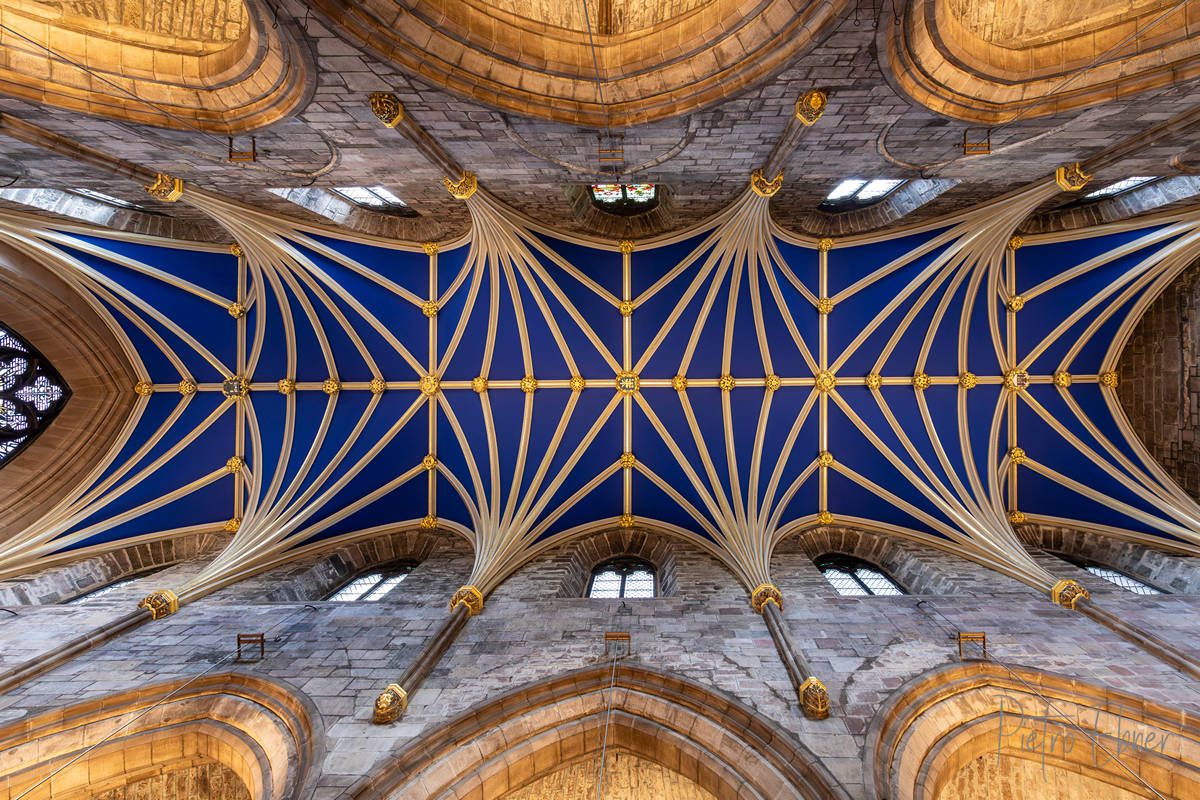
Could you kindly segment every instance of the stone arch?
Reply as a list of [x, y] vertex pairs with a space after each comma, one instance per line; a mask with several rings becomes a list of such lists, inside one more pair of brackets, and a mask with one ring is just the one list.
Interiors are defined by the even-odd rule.
[[[807, 3], [767, 0], [749, 5], [739, 0], [690, 0], [669, 4], [626, 4], [626, 10], [661, 8], [665, 13], [658, 19], [614, 19], [607, 32], [603, 26], [588, 33], [580, 5], [513, 0], [498, 3], [452, 0], [377, 0], [369, 4], [318, 0], [312, 3], [335, 31], [409, 73], [488, 105], [530, 116], [594, 128], [628, 126], [674, 117], [712, 104], [778, 72], [813, 45], [836, 20], [846, 0]], [[603, 47], [603, 106], [596, 82], [596, 66], [591, 53], [590, 40]]]
[[867, 206], [839, 212], [831, 212], [816, 208], [801, 216], [795, 227], [804, 234], [822, 237], [832, 237], [845, 236], [883, 228], [931, 202], [959, 183], [955, 179], [912, 179], [879, 201]]
[[62, 376], [73, 394], [53, 422], [27, 447], [3, 467], [5, 490], [0, 499], [0, 539], [33, 523], [92, 471], [115, 443], [135, 405], [136, 395], [130, 390], [138, 378], [120, 342], [106, 322], [74, 286], [14, 247], [0, 244], [0, 318], [41, 352]]
[[596, 206], [586, 184], [571, 184], [564, 189], [564, 194], [574, 217], [583, 231], [608, 238], [625, 239], [637, 239], [649, 237], [672, 229], [678, 226], [681, 220], [675, 202], [675, 194], [672, 186], [657, 183], [658, 203], [650, 210], [636, 215], [621, 215], [610, 213]]
[[[1189, 32], [1192, 25], [1186, 9], [1176, 9], [1150, 29], [1149, 24], [1175, 5], [1169, 0], [1138, 0], [1117, 4], [1100, 0], [1084, 0], [1069, 4], [1048, 4], [1030, 0], [913, 0], [905, 5], [901, 24], [878, 25], [877, 41], [883, 70], [899, 91], [938, 113], [979, 125], [992, 125], [1009, 120], [1018, 113], [1033, 118], [1081, 108], [1190, 80], [1200, 73], [1200, 42]], [[1117, 49], [1113, 46], [1145, 27], [1149, 32], [1135, 40], [1136, 46]], [[1070, 87], [1060, 86], [1070, 76]]]
[[[262, 0], [222, 0], [213, 4], [192, 0], [128, 0], [122, 3], [50, 3], [33, 0], [14, 0], [6, 4], [5, 24], [20, 35], [6, 36], [0, 51], [0, 90], [9, 95], [71, 111], [170, 128], [190, 126], [224, 135], [258, 129], [293, 113], [305, 104], [316, 86], [312, 60], [288, 24], [281, 24]], [[64, 67], [56, 55], [86, 68]]]
[[897, 537], [849, 528], [823, 526], [809, 529], [786, 538], [777, 545], [775, 552], [782, 555], [792, 548], [799, 550], [811, 560], [830, 553], [851, 556], [877, 566], [899, 583], [904, 590], [912, 594], [958, 594], [964, 589], [957, 577], [943, 568], [948, 555], [931, 547]]
[[674, 595], [678, 590], [675, 543], [669, 536], [649, 530], [617, 528], [605, 531], [569, 543], [569, 562], [557, 595], [562, 598], [575, 597], [584, 597], [593, 569], [603, 561], [620, 556], [628, 556], [646, 560], [656, 567], [657, 595], [666, 597]]
[[1192, 497], [1200, 496], [1200, 450], [1194, 443], [1200, 424], [1200, 387], [1194, 379], [1200, 376], [1200, 265], [1199, 261], [1189, 265], [1171, 280], [1144, 310], [1121, 351], [1116, 369], [1122, 378], [1117, 388], [1117, 395], [1132, 430], [1158, 464]]
[[227, 542], [229, 535], [223, 532], [197, 532], [183, 534], [154, 541], [138, 543], [79, 560], [69, 560], [62, 564], [27, 575], [0, 582], [0, 606], [13, 606], [58, 603], [87, 593], [112, 583], [162, 569], [189, 559], [214, 555]]
[[1200, 193], [1200, 176], [1182, 175], [1154, 181], [1146, 185], [1104, 199], [1088, 201], [1081, 198], [1064, 206], [1031, 215], [1018, 226], [1017, 232], [1023, 234], [1047, 233], [1085, 228], [1115, 222], [1189, 200]]
[[[95, 792], [142, 782], [149, 777], [193, 766], [213, 765], [226, 775], [233, 774], [246, 792], [231, 794], [257, 800], [304, 800], [312, 795], [324, 748], [319, 714], [310, 699], [278, 683], [247, 674], [225, 673], [160, 684], [81, 703], [0, 727], [0, 797], [15, 796], [36, 786], [24, 796], [27, 800], [82, 800]], [[36, 785], [53, 772], [51, 779]]]
[[1140, 543], [1071, 528], [1036, 525], [1018, 526], [1018, 535], [1024, 544], [1059, 556], [1065, 556], [1069, 564], [1071, 557], [1087, 560], [1115, 569], [1152, 586], [1172, 593], [1191, 594], [1200, 593], [1200, 558], [1169, 552]]
[[614, 676], [608, 664], [570, 672], [528, 686], [471, 709], [386, 759], [387, 767], [351, 788], [347, 795], [354, 800], [486, 800], [503, 797], [578, 759], [598, 756], [603, 745], [611, 681], [612, 712], [607, 746], [675, 772], [722, 800], [840, 799], [849, 797], [819, 760], [792, 736], [731, 697], [666, 672], [622, 662]]
[[375, 567], [400, 562], [420, 564], [430, 557], [444, 538], [450, 539], [450, 534], [438, 534], [423, 530], [390, 531], [391, 532], [343, 544], [325, 552], [314, 563], [304, 564], [286, 574], [272, 574], [270, 583], [274, 588], [263, 598], [270, 601], [309, 601], [322, 599], [358, 574]]
[[[977, 775], [981, 768], [1001, 771], [1011, 783], [1020, 783], [1034, 764], [1040, 772], [1044, 755], [1047, 780], [1075, 791], [1050, 791], [1055, 796], [1082, 796], [1081, 790], [1110, 799], [1154, 796], [1111, 757], [1119, 752], [1122, 761], [1165, 797], [1197, 796], [1200, 791], [1200, 717], [1123, 692], [1029, 668], [976, 662], [934, 669], [907, 682], [879, 711], [867, 732], [866, 765], [867, 795], [899, 800], [929, 800], [940, 797], [964, 797], [954, 786], [961, 774]], [[1037, 739], [1021, 739], [1030, 732], [1038, 733]]]

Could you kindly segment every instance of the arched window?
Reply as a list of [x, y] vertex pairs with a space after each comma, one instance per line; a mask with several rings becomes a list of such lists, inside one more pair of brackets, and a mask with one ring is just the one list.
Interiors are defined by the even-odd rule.
[[905, 593], [894, 581], [877, 568], [866, 562], [853, 557], [836, 554], [829, 554], [816, 559], [816, 565], [839, 594], [848, 596], [901, 595]]
[[1117, 181], [1083, 195], [1083, 200], [1094, 200], [1121, 194], [1146, 185], [1160, 179], [1154, 176], [1134, 176]]
[[150, 572], [145, 572], [134, 576], [118, 580], [65, 601], [64, 604], [73, 604], [90, 601], [123, 587], [127, 586], [150, 574]]
[[853, 178], [841, 181], [820, 204], [819, 208], [825, 211], [843, 211], [875, 204], [907, 182], [902, 179], [867, 179]]
[[336, 187], [329, 190], [358, 207], [373, 211], [390, 213], [394, 215], [414, 217], [420, 215], [410, 207], [407, 203], [384, 186], [376, 186], [368, 187]]
[[0, 467], [6, 463], [37, 436], [51, 421], [65, 403], [69, 393], [62, 379], [43, 357], [26, 342], [14, 333], [0, 325]]
[[594, 184], [589, 187], [593, 205], [602, 211], [620, 215], [634, 215], [648, 211], [656, 207], [659, 201], [658, 188], [655, 184]]
[[1086, 559], [1072, 558], [1067, 558], [1067, 560], [1094, 575], [1110, 582], [1129, 592], [1142, 595], [1154, 595], [1163, 594], [1164, 592], [1120, 571]]
[[375, 601], [382, 598], [403, 581], [416, 565], [409, 563], [402, 563], [358, 575], [326, 598], [329, 601], [347, 602], [352, 601]]
[[643, 560], [632, 558], [620, 558], [604, 562], [594, 568], [588, 590], [587, 597], [605, 599], [615, 598], [653, 598], [656, 593], [655, 569], [653, 565]]

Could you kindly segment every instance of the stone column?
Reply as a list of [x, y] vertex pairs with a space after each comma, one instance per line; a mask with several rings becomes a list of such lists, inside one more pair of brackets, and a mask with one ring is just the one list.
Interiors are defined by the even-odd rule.
[[784, 131], [763, 166], [763, 173], [769, 175], [783, 170], [789, 158], [796, 149], [803, 131], [817, 122], [823, 114], [827, 99], [825, 92], [818, 89], [810, 89], [796, 102], [793, 115], [789, 119]]
[[450, 614], [426, 643], [416, 658], [405, 671], [397, 682], [389, 683], [374, 703], [373, 723], [388, 724], [397, 721], [406, 708], [409, 696], [416, 691], [463, 629], [468, 619], [482, 611], [483, 603], [482, 593], [475, 587], [470, 585], [460, 588], [450, 600]]
[[812, 670], [793, 643], [785, 621], [782, 616], [782, 596], [778, 588], [770, 584], [762, 584], [751, 595], [751, 604], [756, 611], [761, 614], [795, 690], [800, 705], [806, 717], [813, 719], [826, 719], [829, 715], [829, 698], [825, 686], [811, 674]]
[[1058, 582], [1051, 590], [1052, 601], [1062, 606], [1077, 611], [1115, 633], [1160, 661], [1195, 679], [1200, 679], [1200, 663], [1193, 657], [1156, 636], [1120, 618], [1106, 612], [1092, 602], [1088, 591], [1075, 581], [1067, 579]]

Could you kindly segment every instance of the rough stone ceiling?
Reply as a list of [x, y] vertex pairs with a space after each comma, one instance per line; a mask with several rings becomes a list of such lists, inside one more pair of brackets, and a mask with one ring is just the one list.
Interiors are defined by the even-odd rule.
[[[878, 43], [893, 24], [887, 11], [877, 27], [867, 8], [848, 8], [816, 44], [767, 81], [680, 117], [624, 129], [629, 163], [657, 162], [626, 177], [670, 185], [674, 194], [674, 231], [725, 208], [744, 188], [750, 172], [765, 163], [787, 123], [795, 100], [807, 89], [820, 86], [830, 94], [824, 117], [804, 134], [784, 165], [785, 187], [774, 200], [773, 213], [784, 227], [797, 227], [837, 181], [847, 176], [952, 179], [959, 183], [933, 201], [886, 225], [904, 225], [982, 202], [1049, 173], [1065, 162], [1090, 157], [1196, 105], [1196, 81], [1185, 81], [1084, 110], [1020, 120], [993, 133], [991, 156], [962, 157], [963, 124], [920, 107], [897, 92], [877, 55]], [[546, 225], [583, 232], [565, 192], [566, 186], [596, 181], [595, 130], [508, 113], [435, 87], [334, 34], [319, 10], [297, 1], [280, 5], [280, 28], [294, 33], [313, 52], [315, 84], [311, 100], [295, 115], [255, 132], [260, 160], [251, 166], [227, 163], [224, 142], [192, 132], [99, 118], [10, 97], [0, 100], [0, 112], [38, 124], [71, 140], [254, 204], [312, 221], [329, 222], [268, 192], [267, 188], [386, 184], [439, 229], [439, 238], [464, 233], [467, 217], [441, 187], [442, 174], [396, 132], [382, 127], [365, 104], [368, 91], [395, 91], [410, 116], [458, 162], [479, 174], [481, 183], [505, 202]], [[135, 182], [36, 147], [6, 139], [4, 170], [20, 186], [90, 187], [113, 193], [166, 214], [195, 214], [148, 199]], [[1095, 175], [1097, 184], [1133, 175], [1173, 175], [1172, 159], [1198, 160], [1196, 133], [1181, 127], [1125, 155]]]

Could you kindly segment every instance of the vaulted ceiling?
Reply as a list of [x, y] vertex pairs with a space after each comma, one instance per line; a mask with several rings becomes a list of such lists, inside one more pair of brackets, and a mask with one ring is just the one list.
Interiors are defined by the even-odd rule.
[[477, 553], [471, 583], [488, 591], [535, 552], [570, 537], [613, 525], [658, 528], [691, 539], [722, 559], [749, 588], [768, 581], [773, 545], [792, 531], [836, 521], [926, 541], [1047, 589], [1055, 581], [1025, 553], [1011, 526], [1037, 521], [1192, 549], [1200, 547], [1200, 507], [1161, 470], [1129, 427], [1116, 397], [1116, 361], [1145, 305], [1200, 253], [1200, 214], [1191, 212], [1079, 233], [1011, 238], [1018, 221], [1061, 189], [1052, 178], [985, 208], [893, 235], [817, 241], [788, 234], [769, 219], [771, 187], [756, 183], [720, 216], [676, 236], [618, 246], [565, 237], [521, 220], [484, 191], [457, 185], [473, 222], [468, 237], [438, 244], [404, 244], [307, 228], [194, 189], [181, 198], [226, 226], [241, 253], [63, 228], [7, 215], [0, 236], [37, 257], [112, 317], [139, 376], [136, 411], [118, 443], [78, 491], [2, 544], [0, 568], [11, 574], [68, 550], [89, 552], [147, 536], [224, 527], [234, 532], [230, 545], [178, 593], [186, 599], [287, 558], [325, 538], [367, 536], [394, 527], [447, 527], [470, 539]]
[[[248, 1], [243, 29], [196, 31], [179, 3], [173, 35], [223, 43], [205, 58], [252, 46], [262, 59], [229, 65], [248, 85], [215, 102], [229, 86], [194, 70], [195, 87], [148, 103], [167, 74], [133, 70], [114, 57], [39, 76], [50, 46], [21, 27], [37, 12], [113, 43], [116, 5], [6, 4], [0, 43], [10, 81], [0, 102], [0, 132], [12, 143], [0, 165], [20, 188], [99, 188], [146, 208], [112, 218], [124, 232], [75, 226], [65, 216], [19, 214], [15, 193], [0, 208], [0, 240], [46, 266], [106, 320], [138, 381], [131, 418], [77, 489], [0, 541], [0, 574], [169, 532], [226, 527], [232, 544], [180, 592], [186, 600], [336, 536], [349, 538], [396, 526], [446, 526], [471, 540], [478, 556], [471, 582], [488, 590], [540, 548], [606, 525], [646, 525], [690, 538], [723, 560], [749, 588], [768, 579], [771, 547], [791, 531], [836, 520], [927, 541], [1047, 589], [1052, 579], [1024, 552], [1011, 527], [1031, 520], [1190, 549], [1200, 546], [1200, 509], [1148, 455], [1117, 403], [1118, 357], [1146, 305], [1199, 254], [1190, 154], [1196, 142], [1188, 19], [1146, 2], [1104, 21], [1104, 31], [1135, 23], [1155, 36], [1088, 66], [1088, 54], [999, 76], [943, 50], [969, 41], [981, 65], [999, 49], [1021, 53], [1078, 38], [1075, 28], [1033, 3], [1004, 19], [955, 3], [910, 4], [900, 17], [851, 4], [765, 4], [752, 16], [723, 1], [661, 8], [660, 18], [620, 16], [621, 2], [599, 3], [597, 62], [576, 18], [535, 4], [313, 2], [299, 14]], [[637, 227], [580, 213], [579, 187], [601, 179], [656, 182], [666, 197], [657, 223]], [[402, 219], [358, 208], [336, 219], [314, 213], [329, 187], [379, 184], [399, 194], [419, 216]], [[1134, 174], [1172, 177], [1146, 192], [1086, 204], [1050, 176], [1071, 161], [1083, 161], [1095, 185]], [[834, 183], [854, 175], [908, 180], [887, 202], [839, 215], [817, 208]], [[623, 162], [609, 172], [595, 159], [604, 121], [624, 136]], [[797, 121], [796, 102], [812, 88], [828, 92], [825, 114], [811, 126]], [[373, 91], [392, 92], [404, 111], [385, 128], [366, 101]], [[182, 179], [182, 196], [142, 190], [157, 171]], [[111, 68], [142, 100], [97, 85], [97, 66]], [[137, 236], [168, 218], [191, 242]], [[225, 147], [246, 148], [253, 132], [258, 160], [230, 163]], [[1042, 94], [1036, 86], [1080, 73], [1070, 92]], [[962, 142], [988, 135], [991, 152], [964, 155]], [[159, 36], [165, 20], [121, 14]], [[962, 29], [956, 41], [925, 34]]]

